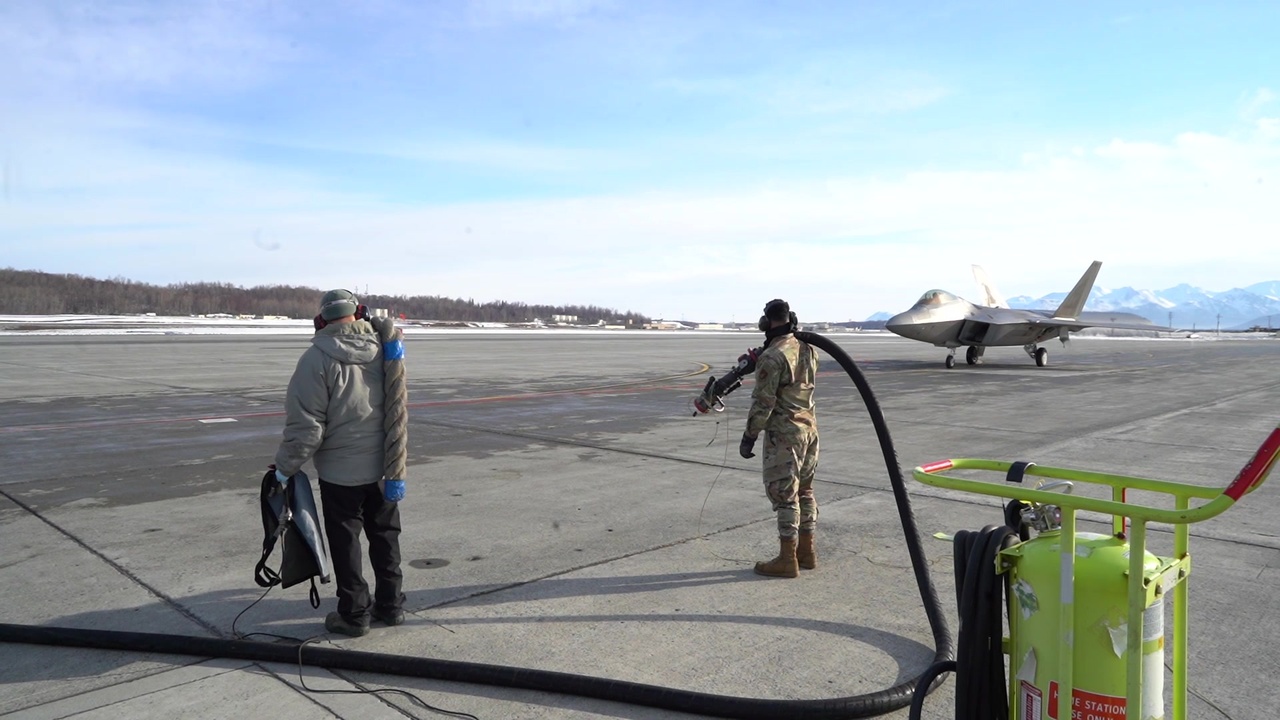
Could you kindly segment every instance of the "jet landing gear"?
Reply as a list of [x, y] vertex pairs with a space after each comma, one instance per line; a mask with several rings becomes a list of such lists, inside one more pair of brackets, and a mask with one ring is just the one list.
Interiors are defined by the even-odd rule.
[[[968, 365], [975, 365], [980, 363], [985, 350], [985, 348], [976, 346], [968, 346], [966, 352], [965, 358]], [[948, 355], [945, 359], [945, 368], [952, 369], [956, 363], [955, 353], [957, 348], [951, 348]]]
[[1034, 344], [1024, 345], [1024, 349], [1030, 357], [1034, 359], [1037, 367], [1045, 367], [1048, 363], [1048, 352], [1046, 348], [1038, 347]]

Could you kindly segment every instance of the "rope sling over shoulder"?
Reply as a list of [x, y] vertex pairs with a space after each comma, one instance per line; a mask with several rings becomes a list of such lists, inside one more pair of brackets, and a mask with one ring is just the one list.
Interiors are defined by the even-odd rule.
[[[286, 588], [309, 580], [311, 584], [309, 596], [313, 608], [319, 608], [320, 598], [316, 582], [327, 583], [331, 580], [329, 555], [319, 525], [318, 516], [309, 478], [301, 469], [283, 486], [277, 479], [273, 468], [262, 477], [260, 500], [264, 532], [262, 555], [255, 568], [255, 582], [266, 589], [277, 585]], [[368, 319], [377, 332], [382, 346], [384, 370], [384, 480], [403, 480], [406, 468], [407, 450], [407, 387], [403, 361], [404, 354], [402, 333], [391, 318], [376, 317]], [[277, 543], [281, 544], [281, 565], [278, 571], [267, 566], [267, 562]]]

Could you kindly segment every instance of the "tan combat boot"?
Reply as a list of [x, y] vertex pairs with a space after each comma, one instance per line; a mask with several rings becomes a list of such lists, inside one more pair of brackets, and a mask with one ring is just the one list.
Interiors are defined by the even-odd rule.
[[804, 569], [812, 569], [816, 568], [817, 559], [814, 544], [814, 532], [808, 532], [800, 531], [796, 551], [796, 555], [799, 568]]
[[755, 573], [766, 576], [773, 577], [794, 578], [799, 575], [796, 553], [796, 538], [779, 538], [780, 550], [778, 557], [766, 562], [756, 562], [754, 569]]

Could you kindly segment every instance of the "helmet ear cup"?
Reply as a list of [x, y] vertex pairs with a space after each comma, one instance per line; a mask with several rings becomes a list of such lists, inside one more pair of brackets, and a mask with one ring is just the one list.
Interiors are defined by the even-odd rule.
[[795, 312], [792, 310], [789, 314], [789, 319], [790, 331], [795, 332], [798, 328], [798, 318]]
[[770, 328], [771, 322], [767, 316], [768, 315], [763, 315], [759, 318], [757, 328], [762, 332], [766, 331]]

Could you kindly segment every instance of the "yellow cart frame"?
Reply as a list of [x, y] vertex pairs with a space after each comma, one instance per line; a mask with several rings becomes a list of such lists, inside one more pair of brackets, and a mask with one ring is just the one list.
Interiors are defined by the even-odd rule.
[[[1001, 484], [940, 474], [954, 469], [1007, 473], [1014, 462], [961, 458], [936, 461], [914, 468], [913, 475], [918, 481], [933, 486], [1056, 506], [1062, 511], [1060, 555], [1062, 578], [1073, 578], [1076, 547], [1076, 512], [1088, 511], [1111, 515], [1115, 537], [1125, 537], [1127, 520], [1129, 545], [1126, 708], [1141, 708], [1142, 612], [1156, 598], [1173, 589], [1174, 616], [1172, 644], [1173, 695], [1172, 720], [1187, 719], [1188, 623], [1186, 578], [1190, 572], [1189, 524], [1216, 517], [1263, 483], [1280, 454], [1280, 427], [1275, 428], [1227, 488], [1218, 489], [1182, 483], [1027, 464], [1024, 475], [1110, 486], [1111, 500], [1070, 495], [1012, 484]], [[1061, 643], [1059, 647], [1059, 691], [1057, 717], [1071, 719], [1071, 704], [1074, 692], [1071, 636], [1074, 630], [1074, 602], [1060, 606]], [[1147, 526], [1151, 521], [1174, 525], [1174, 557], [1162, 562], [1159, 572], [1143, 576]], [[1156, 508], [1130, 504], [1125, 500], [1129, 488], [1172, 496], [1174, 508]], [[1193, 499], [1208, 501], [1191, 508]]]

